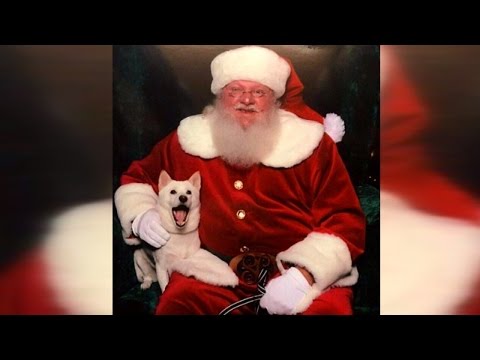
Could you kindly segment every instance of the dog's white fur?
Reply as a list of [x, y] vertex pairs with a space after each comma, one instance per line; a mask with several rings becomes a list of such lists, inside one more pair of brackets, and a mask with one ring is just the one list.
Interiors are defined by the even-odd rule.
[[[172, 180], [168, 173], [163, 170], [159, 178], [159, 192], [156, 208], [160, 215], [161, 224], [171, 235], [170, 239], [162, 248], [151, 250], [144, 246], [134, 251], [134, 262], [137, 278], [141, 283], [141, 289], [148, 289], [154, 281], [158, 281], [163, 292], [168, 283], [171, 272], [176, 271], [186, 276], [192, 276], [203, 282], [220, 286], [238, 286], [238, 278], [228, 264], [204, 249], [200, 248], [201, 244], [198, 232], [198, 227], [200, 219], [200, 197], [201, 179], [198, 171], [193, 174], [189, 180], [183, 181]], [[184, 204], [189, 210], [185, 218], [180, 215], [174, 216], [174, 208]]]

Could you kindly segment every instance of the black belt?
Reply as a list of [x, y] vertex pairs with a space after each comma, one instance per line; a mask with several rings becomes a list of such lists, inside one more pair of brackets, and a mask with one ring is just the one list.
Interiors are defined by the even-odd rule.
[[203, 249], [211, 253], [227, 263], [241, 280], [248, 284], [257, 284], [257, 294], [238, 301], [232, 304], [221, 311], [218, 315], [226, 315], [230, 313], [234, 310], [251, 303], [257, 302], [255, 311], [257, 314], [267, 313], [259, 307], [259, 302], [265, 291], [265, 286], [268, 280], [276, 269], [276, 265], [275, 256], [267, 253], [257, 252], [244, 252], [234, 257], [221, 254], [202, 245]]
[[258, 282], [262, 269], [265, 269], [269, 275], [273, 270], [276, 270], [276, 264], [275, 257], [270, 254], [262, 252], [244, 252], [234, 257], [221, 254], [202, 245], [202, 248], [208, 251], [222, 260], [229, 264], [229, 265], [236, 274], [238, 278], [248, 284], [254, 284]]
[[267, 253], [259, 252], [246, 252], [236, 256], [230, 260], [229, 265], [239, 278], [247, 284], [254, 284], [259, 282], [261, 271], [267, 271], [267, 276], [276, 270], [276, 264], [275, 257]]

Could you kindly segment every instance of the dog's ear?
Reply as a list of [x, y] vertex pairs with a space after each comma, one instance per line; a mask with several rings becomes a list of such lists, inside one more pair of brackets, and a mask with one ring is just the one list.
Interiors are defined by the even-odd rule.
[[166, 186], [168, 183], [172, 181], [172, 180], [168, 173], [164, 170], [162, 170], [160, 174], [159, 181], [159, 190]]
[[201, 184], [201, 179], [200, 172], [198, 171], [196, 171], [189, 179], [188, 181], [192, 183], [198, 190], [200, 190]]

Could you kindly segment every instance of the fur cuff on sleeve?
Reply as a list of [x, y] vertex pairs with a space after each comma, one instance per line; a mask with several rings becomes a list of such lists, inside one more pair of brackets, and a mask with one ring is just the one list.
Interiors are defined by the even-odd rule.
[[115, 193], [115, 204], [122, 228], [123, 237], [126, 243], [130, 245], [135, 245], [140, 243], [140, 240], [134, 237], [130, 237], [132, 234], [132, 230], [131, 225], [136, 216], [155, 206], [157, 202], [158, 197], [150, 185], [144, 184], [133, 183], [120, 186]]
[[313, 275], [315, 282], [312, 286], [311, 290], [297, 307], [295, 313], [302, 312], [308, 308], [314, 299], [327, 289], [331, 287], [346, 286], [352, 286], [358, 281], [358, 273], [357, 269], [352, 267], [351, 255], [345, 242], [337, 236], [323, 233], [312, 232], [302, 241], [292, 246], [285, 251], [281, 252], [277, 255], [277, 264], [282, 274], [286, 271], [281, 261], [304, 267]]

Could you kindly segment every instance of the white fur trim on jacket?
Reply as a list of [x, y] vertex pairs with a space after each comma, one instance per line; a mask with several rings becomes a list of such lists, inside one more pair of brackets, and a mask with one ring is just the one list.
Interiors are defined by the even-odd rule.
[[130, 245], [136, 245], [141, 243], [141, 241], [134, 237], [130, 237], [132, 234], [132, 230], [131, 226], [136, 216], [156, 206], [158, 196], [150, 185], [146, 184], [133, 183], [120, 186], [115, 193], [115, 202], [117, 213], [121, 223], [123, 237], [126, 243]]
[[83, 205], [68, 210], [55, 218], [50, 224], [50, 231], [46, 234], [42, 255], [47, 265], [47, 275], [60, 304], [66, 309], [69, 314], [92, 315], [112, 315], [112, 309], [112, 206], [111, 199]]
[[[324, 130], [323, 125], [314, 121], [306, 120], [298, 117], [294, 114], [283, 110], [279, 110], [280, 121], [281, 125], [278, 145], [261, 163], [267, 166], [277, 168], [288, 168], [300, 163], [311, 155], [319, 144], [324, 134]], [[214, 145], [208, 115], [196, 115], [183, 119], [178, 128], [178, 136], [181, 147], [186, 152], [192, 155], [199, 156], [205, 159], [210, 159], [219, 156], [218, 152]]]
[[338, 237], [330, 234], [312, 232], [302, 241], [292, 246], [285, 251], [281, 252], [277, 255], [277, 264], [282, 274], [287, 270], [283, 266], [282, 261], [303, 267], [313, 275], [315, 281], [310, 291], [295, 309], [294, 313], [300, 313], [304, 311], [309, 307], [313, 300], [330, 287], [347, 286], [352, 286], [358, 281], [358, 271], [352, 267], [351, 255], [345, 242]]
[[217, 94], [222, 88], [231, 82], [237, 80], [242, 80], [255, 81], [267, 86], [274, 91], [276, 97], [279, 98], [284, 94], [286, 82], [290, 74], [290, 65], [276, 53], [269, 49], [257, 46], [247, 46], [224, 52], [215, 57], [211, 64], [211, 71], [213, 80], [211, 86], [211, 90], [213, 94]]

